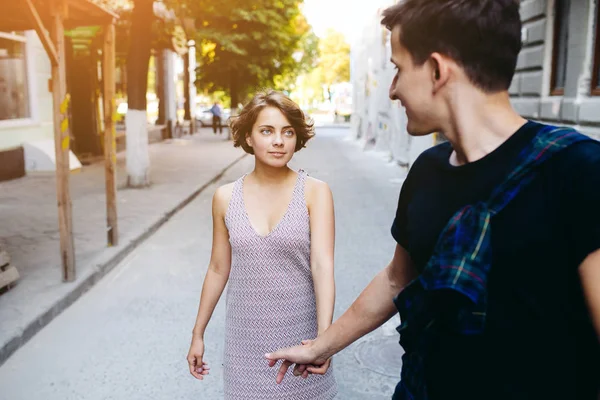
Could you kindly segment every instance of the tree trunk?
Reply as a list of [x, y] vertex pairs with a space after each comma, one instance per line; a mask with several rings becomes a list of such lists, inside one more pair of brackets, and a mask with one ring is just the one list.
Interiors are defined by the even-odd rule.
[[128, 177], [127, 182], [129, 187], [144, 187], [150, 185], [150, 163], [148, 149], [148, 138], [146, 100], [148, 73], [151, 50], [152, 20], [154, 20], [153, 5], [154, 0], [135, 0], [132, 14], [131, 41], [127, 62], [127, 77], [128, 109], [126, 119], [126, 149], [127, 171]]
[[191, 104], [190, 81], [190, 55], [186, 53], [183, 57], [184, 65], [184, 96], [185, 100], [184, 109], [184, 120], [191, 121]]
[[165, 124], [166, 118], [165, 89], [165, 73], [163, 51], [157, 51], [155, 60], [156, 64], [156, 91], [158, 99], [158, 117], [156, 123], [158, 125]]

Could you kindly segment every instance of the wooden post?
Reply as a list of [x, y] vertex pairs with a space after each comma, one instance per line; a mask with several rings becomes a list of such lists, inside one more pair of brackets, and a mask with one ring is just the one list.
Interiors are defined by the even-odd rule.
[[116, 148], [115, 125], [114, 117], [116, 116], [114, 99], [115, 93], [115, 70], [116, 66], [115, 53], [115, 27], [113, 23], [104, 27], [103, 68], [104, 96], [104, 125], [105, 129], [104, 136], [105, 171], [106, 191], [107, 229], [107, 242], [108, 246], [114, 246], [118, 244], [117, 208], [116, 199]]
[[61, 255], [63, 270], [63, 281], [74, 282], [76, 275], [72, 223], [72, 214], [69, 181], [70, 168], [69, 163], [70, 136], [69, 117], [69, 97], [67, 93], [66, 78], [65, 45], [63, 19], [65, 8], [64, 0], [55, 0], [50, 4], [52, 17], [51, 36], [55, 46], [59, 64], [52, 65], [52, 80], [54, 127], [54, 136], [56, 159], [56, 176]]
[[58, 56], [57, 51], [51, 39], [43, 25], [43, 23], [35, 6], [31, 0], [25, 0], [27, 7], [27, 14], [29, 19], [35, 27], [35, 30], [47, 53], [52, 65], [58, 65]]

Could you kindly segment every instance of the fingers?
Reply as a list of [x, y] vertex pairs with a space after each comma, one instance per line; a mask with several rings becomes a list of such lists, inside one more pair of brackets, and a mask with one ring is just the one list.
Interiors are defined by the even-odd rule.
[[265, 358], [271, 361], [273, 360], [275, 361], [285, 358], [281, 351], [278, 351], [274, 352], [265, 354]]
[[275, 365], [277, 362], [277, 360], [269, 360], [268, 363], [269, 367], [271, 367], [275, 366]]
[[200, 363], [198, 363], [199, 358], [193, 357], [188, 359], [189, 366], [191, 375], [195, 377], [196, 379], [203, 380], [203, 377], [209, 374], [210, 369], [208, 363], [200, 361]]
[[201, 367], [196, 367], [196, 371], [199, 375], [204, 376], [209, 374], [210, 370], [210, 369], [207, 363], [203, 362]]
[[306, 372], [309, 372], [313, 374], [324, 375], [326, 372], [328, 368], [324, 366], [309, 366]]
[[190, 359], [186, 360], [188, 361], [189, 368], [191, 375], [198, 379], [200, 379], [199, 378], [196, 373], [195, 368], [195, 357], [194, 359]]
[[293, 371], [293, 375], [296, 376], [301, 376], [305, 371], [307, 366], [304, 364], [296, 364]]
[[279, 370], [276, 380], [277, 384], [280, 384], [283, 380], [288, 369], [292, 364], [292, 362], [285, 360], [282, 364]]
[[329, 368], [331, 363], [331, 359], [328, 359], [324, 364], [319, 366], [311, 365], [307, 366], [307, 371], [313, 374], [323, 375], [326, 373]]

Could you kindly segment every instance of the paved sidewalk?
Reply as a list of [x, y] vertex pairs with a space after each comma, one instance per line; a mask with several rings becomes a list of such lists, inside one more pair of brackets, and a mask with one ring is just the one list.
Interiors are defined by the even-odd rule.
[[54, 173], [31, 175], [18, 180], [0, 183], [0, 246], [11, 255], [11, 264], [16, 265], [21, 277], [15, 287], [0, 296], [0, 365], [18, 348], [86, 291], [130, 252], [181, 208], [244, 156], [243, 151], [234, 148], [226, 139], [226, 132], [221, 136], [215, 136], [208, 130], [202, 129], [199, 134], [150, 145], [152, 186], [146, 189], [129, 189], [125, 187], [125, 153], [118, 154], [118, 196], [119, 247], [107, 248], [106, 242], [104, 163], [87, 166], [70, 176], [77, 278], [73, 283], [62, 283], [55, 180]]

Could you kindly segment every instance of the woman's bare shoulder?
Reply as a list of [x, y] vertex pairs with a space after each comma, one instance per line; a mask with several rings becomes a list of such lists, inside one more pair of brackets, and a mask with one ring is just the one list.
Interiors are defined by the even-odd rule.
[[227, 210], [228, 206], [233, 194], [233, 190], [236, 182], [233, 182], [228, 184], [220, 186], [214, 193], [213, 202], [213, 207], [217, 210], [221, 211], [223, 214]]
[[332, 193], [330, 188], [328, 184], [321, 180], [309, 176], [308, 175], [306, 179], [305, 192], [305, 197], [309, 206], [315, 202], [324, 200], [332, 197]]

